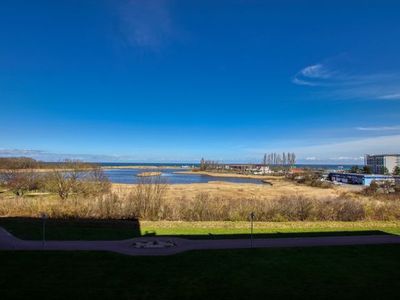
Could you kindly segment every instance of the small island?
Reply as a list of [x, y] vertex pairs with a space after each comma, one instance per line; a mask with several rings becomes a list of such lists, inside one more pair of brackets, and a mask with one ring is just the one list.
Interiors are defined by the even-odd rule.
[[138, 174], [135, 176], [142, 177], [147, 177], [160, 176], [161, 174], [161, 172], [143, 172]]

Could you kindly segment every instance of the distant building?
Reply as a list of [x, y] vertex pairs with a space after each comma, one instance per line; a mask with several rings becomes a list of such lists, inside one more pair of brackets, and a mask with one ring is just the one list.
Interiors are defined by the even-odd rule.
[[304, 169], [300, 168], [291, 168], [290, 171], [290, 173], [295, 174], [299, 174], [304, 172]]
[[253, 169], [253, 173], [256, 174], [262, 174], [260, 175], [268, 174], [272, 173], [272, 171], [269, 166], [265, 165], [259, 165], [254, 168], [256, 169]]
[[372, 169], [372, 173], [379, 174], [384, 174], [385, 167], [387, 169], [390, 174], [394, 172], [393, 171], [396, 166], [400, 166], [400, 154], [382, 154], [380, 155], [365, 155], [365, 165], [369, 166]]
[[366, 174], [346, 173], [332, 172], [328, 174], [328, 179], [334, 182], [337, 182], [349, 184], [358, 184], [368, 186], [373, 182], [371, 181], [392, 181], [392, 183], [395, 179], [394, 177], [389, 175], [373, 174]]

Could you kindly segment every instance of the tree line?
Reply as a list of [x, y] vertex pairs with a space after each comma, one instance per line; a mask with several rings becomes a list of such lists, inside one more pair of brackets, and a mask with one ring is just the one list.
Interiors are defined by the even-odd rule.
[[274, 165], [291, 166], [295, 165], [296, 161], [296, 155], [297, 154], [288, 152], [288, 153], [283, 152], [282, 155], [274, 152], [275, 153], [264, 154], [263, 160], [262, 161], [263, 165]]
[[[261, 164], [265, 166], [294, 166], [296, 162], [296, 155], [295, 153], [287, 152], [288, 153], [283, 152], [282, 154], [274, 153], [264, 154]], [[200, 167], [199, 167], [201, 171], [212, 170], [221, 170], [225, 168], [225, 165], [213, 160], [205, 160], [203, 157], [200, 161]]]
[[201, 171], [212, 170], [217, 170], [221, 169], [221, 170], [225, 168], [225, 165], [213, 160], [205, 160], [203, 157], [200, 162], [200, 167], [199, 167]]
[[[366, 165], [361, 168], [359, 166], [355, 165], [350, 168], [350, 173], [365, 174], [372, 174], [373, 172], [372, 168], [370, 166]], [[396, 176], [399, 176], [400, 174], [400, 168], [399, 166], [395, 166], [392, 171], [392, 174]], [[380, 173], [381, 173], [385, 175], [389, 175], [390, 173], [387, 167], [383, 166], [382, 168], [381, 166]]]
[[80, 161], [76, 160], [66, 160], [58, 162], [47, 162], [39, 161], [29, 157], [0, 157], [0, 170], [9, 170], [13, 169], [17, 170], [24, 169], [43, 169], [68, 168], [69, 163], [74, 161], [74, 165], [82, 169], [86, 168], [90, 168], [95, 164]]

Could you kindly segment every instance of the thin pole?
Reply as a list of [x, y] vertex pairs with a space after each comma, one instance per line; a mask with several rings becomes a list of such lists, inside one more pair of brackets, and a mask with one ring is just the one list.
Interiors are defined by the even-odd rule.
[[43, 226], [42, 231], [43, 235], [42, 239], [43, 237], [42, 242], [42, 246], [44, 249], [45, 245], [45, 224], [46, 220], [47, 219], [43, 218]]
[[251, 242], [251, 248], [253, 248], [253, 223], [254, 217], [254, 213], [253, 211], [250, 215], [251, 223], [251, 234], [250, 238]]

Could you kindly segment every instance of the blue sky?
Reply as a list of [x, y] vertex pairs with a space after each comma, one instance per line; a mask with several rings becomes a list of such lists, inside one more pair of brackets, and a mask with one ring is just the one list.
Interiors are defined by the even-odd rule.
[[47, 160], [58, 160], [66, 157], [97, 161], [174, 162], [197, 161], [202, 157], [223, 161], [260, 161], [264, 152], [296, 151], [300, 163], [362, 163], [361, 157], [366, 153], [400, 152], [400, 12], [400, 3], [396, 1], [169, 1], [110, 0], [82, 1], [10, 1], [0, 3], [0, 156], [24, 155]]

